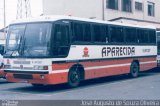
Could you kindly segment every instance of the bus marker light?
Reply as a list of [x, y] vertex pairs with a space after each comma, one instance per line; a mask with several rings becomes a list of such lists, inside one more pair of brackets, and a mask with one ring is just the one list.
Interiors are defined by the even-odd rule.
[[45, 79], [44, 75], [40, 75], [40, 79]]
[[44, 66], [43, 68], [44, 70], [48, 70], [48, 66]]
[[34, 66], [34, 70], [48, 70], [48, 66]]

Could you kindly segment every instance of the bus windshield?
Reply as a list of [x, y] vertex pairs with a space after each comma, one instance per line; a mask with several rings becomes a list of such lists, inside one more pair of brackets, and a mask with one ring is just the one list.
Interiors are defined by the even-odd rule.
[[8, 32], [7, 36], [6, 49], [6, 56], [17, 57], [30, 57], [49, 56], [50, 42], [51, 30], [52, 24], [50, 23], [30, 23], [32, 24], [28, 24], [12, 25], [10, 26]]

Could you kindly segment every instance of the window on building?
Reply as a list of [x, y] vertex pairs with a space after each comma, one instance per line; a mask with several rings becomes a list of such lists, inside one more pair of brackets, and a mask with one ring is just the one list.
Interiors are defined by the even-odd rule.
[[107, 4], [106, 2], [107, 6], [107, 8], [112, 9], [118, 10], [118, 0], [107, 0]]
[[148, 16], [154, 16], [155, 14], [155, 4], [151, 2], [148, 2]]
[[122, 0], [122, 11], [128, 12], [132, 12], [132, 1], [130, 0]]
[[135, 5], [135, 10], [139, 11], [143, 11], [143, 4], [141, 2], [137, 2], [136, 0]]

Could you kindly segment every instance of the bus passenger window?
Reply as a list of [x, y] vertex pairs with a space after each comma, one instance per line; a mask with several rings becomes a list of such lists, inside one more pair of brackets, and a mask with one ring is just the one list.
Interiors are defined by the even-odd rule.
[[114, 43], [120, 43], [124, 42], [124, 38], [123, 29], [122, 27], [110, 27], [110, 28], [111, 42]]
[[109, 43], [108, 38], [107, 36], [106, 39], [106, 43]]
[[105, 26], [105, 31], [106, 43], [109, 43], [109, 35], [108, 28], [109, 30], [108, 26]]
[[136, 28], [125, 28], [126, 39], [126, 43], [137, 43], [137, 39]]
[[73, 43], [78, 42], [91, 42], [91, 31], [90, 24], [86, 24], [82, 22], [79, 23], [77, 22], [73, 23], [72, 24], [72, 34], [73, 32], [72, 38], [71, 38]]
[[74, 23], [73, 24], [72, 29], [73, 33], [72, 42], [82, 42], [84, 40], [83, 37], [83, 29], [82, 24]]
[[106, 41], [105, 31], [105, 27], [100, 25], [93, 25], [93, 32], [94, 38], [94, 42], [96, 42], [103, 43], [101, 42], [105, 43]]
[[154, 43], [155, 45], [156, 41], [156, 34], [154, 30], [149, 30], [149, 43]]
[[91, 42], [91, 31], [90, 24], [83, 24], [84, 28], [83, 26], [84, 30], [84, 36], [83, 34], [84, 38], [84, 41], [87, 42]]
[[148, 31], [147, 30], [139, 29], [137, 31], [138, 42], [141, 43], [148, 43], [149, 38], [148, 37]]
[[56, 56], [66, 56], [68, 54], [69, 48], [69, 27], [67, 25], [63, 25], [57, 24], [55, 26], [54, 38], [53, 45], [54, 43], [53, 48], [53, 55]]

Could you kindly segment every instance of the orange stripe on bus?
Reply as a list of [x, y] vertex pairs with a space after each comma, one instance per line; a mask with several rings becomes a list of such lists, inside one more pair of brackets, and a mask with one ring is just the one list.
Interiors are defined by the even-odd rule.
[[130, 67], [131, 66], [125, 66], [121, 67], [114, 67], [112, 68], [98, 69], [90, 71], [86, 71], [85, 74], [85, 79], [89, 79], [102, 77], [116, 75], [122, 74], [129, 73]]
[[[156, 57], [152, 58], [154, 57], [149, 57], [147, 58], [133, 58], [135, 59], [131, 58], [125, 59], [109, 60], [103, 60], [91, 61], [83, 62], [79, 62], [79, 64], [83, 65], [84, 69], [86, 67], [99, 66], [103, 66], [117, 64], [121, 64], [130, 63], [134, 60], [139, 60], [140, 62], [155, 61], [156, 61]], [[54, 71], [55, 70], [62, 70], [69, 69], [75, 64], [77, 63], [56, 63], [58, 64], [54, 63], [52, 66], [52, 70]]]
[[157, 64], [155, 63], [148, 63], [146, 64], [141, 64], [140, 67], [140, 71], [146, 71], [155, 67], [157, 67]]

